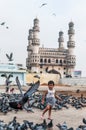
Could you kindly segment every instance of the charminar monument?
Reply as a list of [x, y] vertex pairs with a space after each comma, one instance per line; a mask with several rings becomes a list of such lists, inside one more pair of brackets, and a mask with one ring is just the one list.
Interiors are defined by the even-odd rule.
[[33, 28], [31, 29], [29, 29], [28, 44], [27, 49], [28, 55], [26, 61], [26, 66], [29, 71], [33, 72], [42, 73], [46, 73], [46, 68], [48, 68], [48, 72], [52, 70], [61, 74], [61, 77], [72, 76], [73, 76], [74, 69], [76, 64], [76, 56], [74, 54], [75, 43], [74, 38], [75, 31], [74, 28], [74, 23], [72, 22], [69, 23], [68, 36], [67, 48], [64, 47], [64, 41], [63, 32], [61, 31], [59, 32], [58, 41], [58, 48], [48, 48], [40, 47], [40, 43], [39, 34], [40, 30], [39, 26], [39, 22], [38, 18], [35, 18], [33, 22]]

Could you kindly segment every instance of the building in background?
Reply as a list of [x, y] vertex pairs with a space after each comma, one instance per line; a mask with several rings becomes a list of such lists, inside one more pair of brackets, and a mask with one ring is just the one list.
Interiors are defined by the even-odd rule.
[[61, 31], [60, 30], [59, 35], [58, 42], [59, 44], [57, 48], [48, 48], [40, 47], [40, 43], [39, 34], [40, 31], [39, 26], [39, 20], [36, 18], [35, 17], [33, 24], [33, 28], [29, 30], [28, 43], [27, 49], [28, 55], [26, 61], [26, 66], [29, 71], [34, 72], [40, 73], [44, 73], [46, 72], [46, 68], [48, 68], [48, 71], [53, 70], [58, 71], [56, 72], [60, 73], [61, 77], [65, 77], [68, 76], [66, 77], [70, 76], [69, 77], [73, 76], [74, 72], [74, 70], [76, 63], [76, 56], [74, 54], [75, 43], [74, 38], [75, 31], [74, 28], [74, 23], [72, 22], [69, 23], [68, 36], [67, 48], [64, 48], [64, 41], [63, 32]]
[[5, 63], [0, 63], [0, 80], [0, 85], [5, 85], [5, 81], [6, 81], [5, 77], [2, 77], [1, 75], [4, 74], [8, 75], [11, 74], [14, 76], [10, 78], [10, 81], [12, 81], [11, 85], [16, 85], [16, 78], [18, 75], [19, 80], [21, 84], [21, 85], [25, 85], [26, 83], [26, 70], [24, 69], [23, 68], [21, 64]]
[[75, 70], [74, 73], [74, 77], [81, 77], [82, 73], [82, 71], [80, 70]]

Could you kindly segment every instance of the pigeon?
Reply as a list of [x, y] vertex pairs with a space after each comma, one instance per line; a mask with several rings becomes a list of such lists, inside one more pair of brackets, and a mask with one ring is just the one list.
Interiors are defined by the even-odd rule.
[[10, 79], [9, 78], [14, 76], [11, 74], [8, 75], [8, 77], [6, 73], [4, 73], [0, 76], [3, 77]]
[[79, 93], [81, 91], [78, 89], [77, 88], [76, 93]]
[[18, 75], [16, 78], [16, 82], [22, 96], [23, 96], [22, 87], [18, 78]]
[[67, 125], [65, 121], [62, 125], [58, 123], [56, 126], [61, 130], [67, 130]]
[[38, 75], [34, 75], [34, 77], [40, 79], [40, 76]]
[[37, 91], [40, 84], [40, 83], [39, 79], [37, 82], [32, 85], [24, 95], [28, 95], [28, 97], [33, 96], [31, 95]]
[[13, 77], [12, 73], [8, 75], [5, 73], [1, 75], [1, 77], [5, 77], [6, 79], [5, 83], [7, 87], [11, 82], [13, 82], [9, 80], [11, 76], [12, 77]]
[[48, 128], [52, 128], [53, 127], [53, 123], [51, 119], [47, 126]]
[[86, 124], [86, 119], [84, 117], [83, 119], [83, 123]]
[[75, 128], [71, 127], [66, 130], [75, 130], [73, 129]]
[[10, 55], [6, 54], [7, 57], [9, 61], [13, 61], [12, 57], [13, 59], [13, 53], [10, 53]]
[[36, 92], [40, 84], [40, 81], [37, 81], [34, 85], [29, 88], [27, 92], [23, 95], [22, 99], [18, 100], [20, 101], [9, 102], [10, 107], [16, 109], [22, 109], [24, 105], [28, 100], [28, 98], [32, 96], [32, 94]]
[[2, 22], [0, 25], [5, 25], [5, 22]]
[[48, 67], [46, 67], [45, 71], [48, 72]]
[[54, 13], [51, 15], [56, 16], [56, 14]]
[[47, 3], [43, 3], [40, 7], [40, 8], [46, 5], [47, 5]]
[[8, 25], [7, 27], [6, 25], [6, 29], [9, 29]]

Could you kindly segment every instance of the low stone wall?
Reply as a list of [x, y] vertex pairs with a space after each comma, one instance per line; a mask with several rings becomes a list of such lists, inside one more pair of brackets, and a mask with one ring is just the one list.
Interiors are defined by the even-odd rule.
[[40, 74], [33, 73], [29, 74], [26, 74], [26, 83], [32, 83], [37, 81], [38, 79], [33, 76], [38, 75], [40, 76], [40, 83], [43, 84], [47, 84], [49, 80], [52, 80], [56, 83], [54, 84], [58, 84], [59, 80], [59, 78], [60, 78], [58, 74], [51, 74], [45, 73], [47, 74]]
[[75, 77], [71, 78], [63, 78], [59, 80], [59, 84], [65, 85], [78, 86], [86, 86], [86, 77]]

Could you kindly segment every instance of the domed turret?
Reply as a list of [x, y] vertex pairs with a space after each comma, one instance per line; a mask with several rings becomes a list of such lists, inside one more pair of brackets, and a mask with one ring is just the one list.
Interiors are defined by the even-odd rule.
[[74, 23], [73, 22], [69, 22], [69, 27], [73, 27], [74, 25]]
[[70, 34], [74, 35], [75, 33], [74, 27], [74, 23], [72, 22], [69, 23], [69, 28], [68, 32], [69, 36]]
[[40, 19], [36, 18], [35, 17], [34, 22], [39, 22], [39, 20]]
[[61, 30], [59, 33], [59, 36], [62, 36], [63, 34], [63, 32]]
[[59, 49], [62, 49], [63, 47], [64, 40], [63, 36], [63, 32], [61, 30], [59, 33], [58, 43], [59, 41]]
[[36, 31], [40, 32], [39, 25], [39, 20], [40, 19], [36, 18], [35, 17], [34, 22], [33, 30]]

